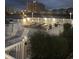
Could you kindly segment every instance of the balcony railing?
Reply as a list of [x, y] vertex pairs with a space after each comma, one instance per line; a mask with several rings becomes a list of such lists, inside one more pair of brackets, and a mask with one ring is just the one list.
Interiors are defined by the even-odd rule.
[[30, 47], [28, 43], [30, 42], [26, 41], [28, 42], [24, 41], [21, 41], [17, 43], [9, 46], [5, 48], [5, 59], [25, 59], [29, 58], [30, 59], [30, 51], [29, 47]]

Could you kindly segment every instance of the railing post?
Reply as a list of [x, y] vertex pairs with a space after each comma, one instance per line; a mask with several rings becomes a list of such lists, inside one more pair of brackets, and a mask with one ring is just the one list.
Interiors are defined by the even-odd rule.
[[[16, 54], [16, 59], [25, 59], [30, 58], [30, 51], [28, 50], [30, 50], [29, 46], [30, 48], [30, 43], [28, 42], [30, 42], [26, 36], [25, 36], [21, 42], [17, 43], [6, 48], [6, 52], [9, 52], [12, 48], [13, 49], [17, 52], [15, 52]], [[10, 53], [8, 53], [8, 54], [9, 54]]]

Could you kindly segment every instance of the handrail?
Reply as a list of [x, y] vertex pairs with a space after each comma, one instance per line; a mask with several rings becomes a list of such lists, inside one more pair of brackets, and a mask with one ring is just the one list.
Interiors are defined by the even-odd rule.
[[5, 59], [15, 59], [15, 58], [7, 54], [5, 54]]
[[20, 44], [22, 41], [21, 41], [17, 43], [12, 45], [5, 48], [5, 52], [6, 51], [13, 48], [14, 47]]

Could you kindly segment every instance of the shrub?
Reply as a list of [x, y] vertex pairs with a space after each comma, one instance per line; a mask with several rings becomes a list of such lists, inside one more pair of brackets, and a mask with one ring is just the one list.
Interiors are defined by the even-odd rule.
[[67, 40], [69, 48], [69, 53], [73, 52], [73, 27], [72, 29], [71, 24], [66, 23], [65, 25], [64, 23], [64, 32], [62, 33], [62, 37], [63, 37]]
[[33, 33], [35, 34], [30, 37], [31, 45], [32, 46], [31, 49], [32, 55], [32, 59], [64, 59], [65, 58], [67, 54], [68, 48], [67, 42], [64, 38], [56, 36], [51, 36], [45, 32], [41, 31], [35, 33]]

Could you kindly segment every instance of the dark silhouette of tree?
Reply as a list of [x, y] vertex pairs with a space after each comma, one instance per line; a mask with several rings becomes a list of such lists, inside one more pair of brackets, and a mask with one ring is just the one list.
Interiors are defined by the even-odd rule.
[[5, 20], [5, 24], [9, 24], [10, 22], [7, 20]]
[[30, 37], [31, 45], [32, 59], [64, 59], [66, 56], [68, 51], [68, 47], [66, 39], [65, 39], [61, 37], [55, 36], [51, 36], [45, 32], [41, 31], [35, 33]]
[[68, 42], [69, 48], [69, 52], [73, 52], [73, 29], [71, 25], [71, 24], [66, 23], [65, 25], [64, 23], [64, 33], [63, 31], [62, 35]]

